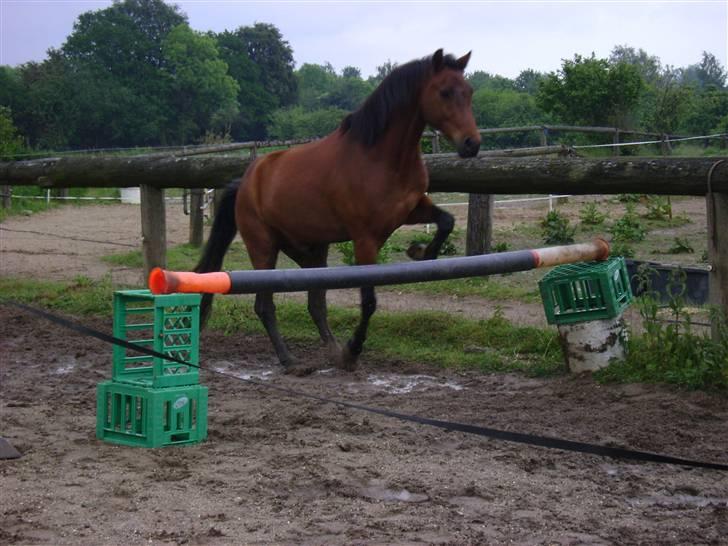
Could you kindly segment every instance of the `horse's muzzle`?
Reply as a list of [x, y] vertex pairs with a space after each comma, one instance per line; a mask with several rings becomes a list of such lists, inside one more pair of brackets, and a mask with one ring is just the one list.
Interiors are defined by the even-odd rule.
[[468, 137], [461, 141], [457, 148], [458, 154], [461, 158], [467, 158], [474, 157], [478, 154], [480, 147], [480, 139], [475, 139]]

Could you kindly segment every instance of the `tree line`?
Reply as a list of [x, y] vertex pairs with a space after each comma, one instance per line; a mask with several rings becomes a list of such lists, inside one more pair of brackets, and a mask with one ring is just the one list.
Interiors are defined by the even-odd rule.
[[[322, 136], [335, 128], [346, 113], [356, 108], [397, 65], [388, 60], [377, 67], [377, 73], [365, 79], [358, 68], [349, 65], [339, 73], [329, 64], [304, 64], [296, 69], [292, 48], [274, 25], [258, 23], [219, 33], [192, 31], [186, 16], [178, 7], [159, 0], [122, 0], [105, 9], [82, 13], [62, 47], [49, 50], [46, 60], [0, 69], [0, 153], [7, 154], [23, 149], [63, 149], [191, 144], [224, 139], [241, 141]], [[517, 126], [551, 123], [612, 126], [665, 133], [703, 134], [728, 131], [728, 92], [725, 68], [707, 51], [696, 64], [680, 68], [663, 65], [658, 57], [627, 46], [616, 46], [607, 59], [579, 56], [562, 61], [561, 69], [547, 74], [525, 69], [514, 80], [479, 70], [466, 75], [474, 89], [473, 108], [479, 127]], [[504, 145], [528, 144], [533, 135], [505, 135], [497, 137]]]

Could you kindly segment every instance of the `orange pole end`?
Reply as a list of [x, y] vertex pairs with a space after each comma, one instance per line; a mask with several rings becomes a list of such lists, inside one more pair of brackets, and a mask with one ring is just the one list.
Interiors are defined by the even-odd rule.
[[153, 294], [190, 293], [211, 293], [224, 294], [229, 292], [231, 285], [230, 276], [224, 272], [200, 273], [167, 271], [160, 268], [154, 268], [151, 272], [148, 280], [149, 288]]

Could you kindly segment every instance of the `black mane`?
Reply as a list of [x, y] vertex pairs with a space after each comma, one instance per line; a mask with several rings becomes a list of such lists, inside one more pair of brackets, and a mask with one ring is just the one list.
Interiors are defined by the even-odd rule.
[[[397, 110], [410, 102], [419, 90], [424, 81], [431, 75], [433, 68], [432, 56], [419, 60], [414, 60], [396, 68], [387, 76], [358, 109], [345, 117], [340, 126], [342, 132], [347, 133], [366, 147], [370, 147], [376, 143], [386, 130], [392, 116]], [[452, 54], [443, 57], [443, 66], [457, 70], [461, 70]]]

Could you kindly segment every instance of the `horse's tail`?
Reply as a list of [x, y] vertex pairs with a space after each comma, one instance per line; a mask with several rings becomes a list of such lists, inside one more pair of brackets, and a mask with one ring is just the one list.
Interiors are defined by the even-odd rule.
[[[216, 272], [221, 270], [224, 257], [237, 232], [235, 217], [235, 204], [237, 192], [241, 181], [237, 179], [226, 186], [222, 197], [217, 204], [212, 228], [201, 258], [193, 271], [199, 273]], [[200, 317], [201, 325], [205, 324], [210, 314], [213, 294], [204, 294], [201, 301], [200, 310]]]

